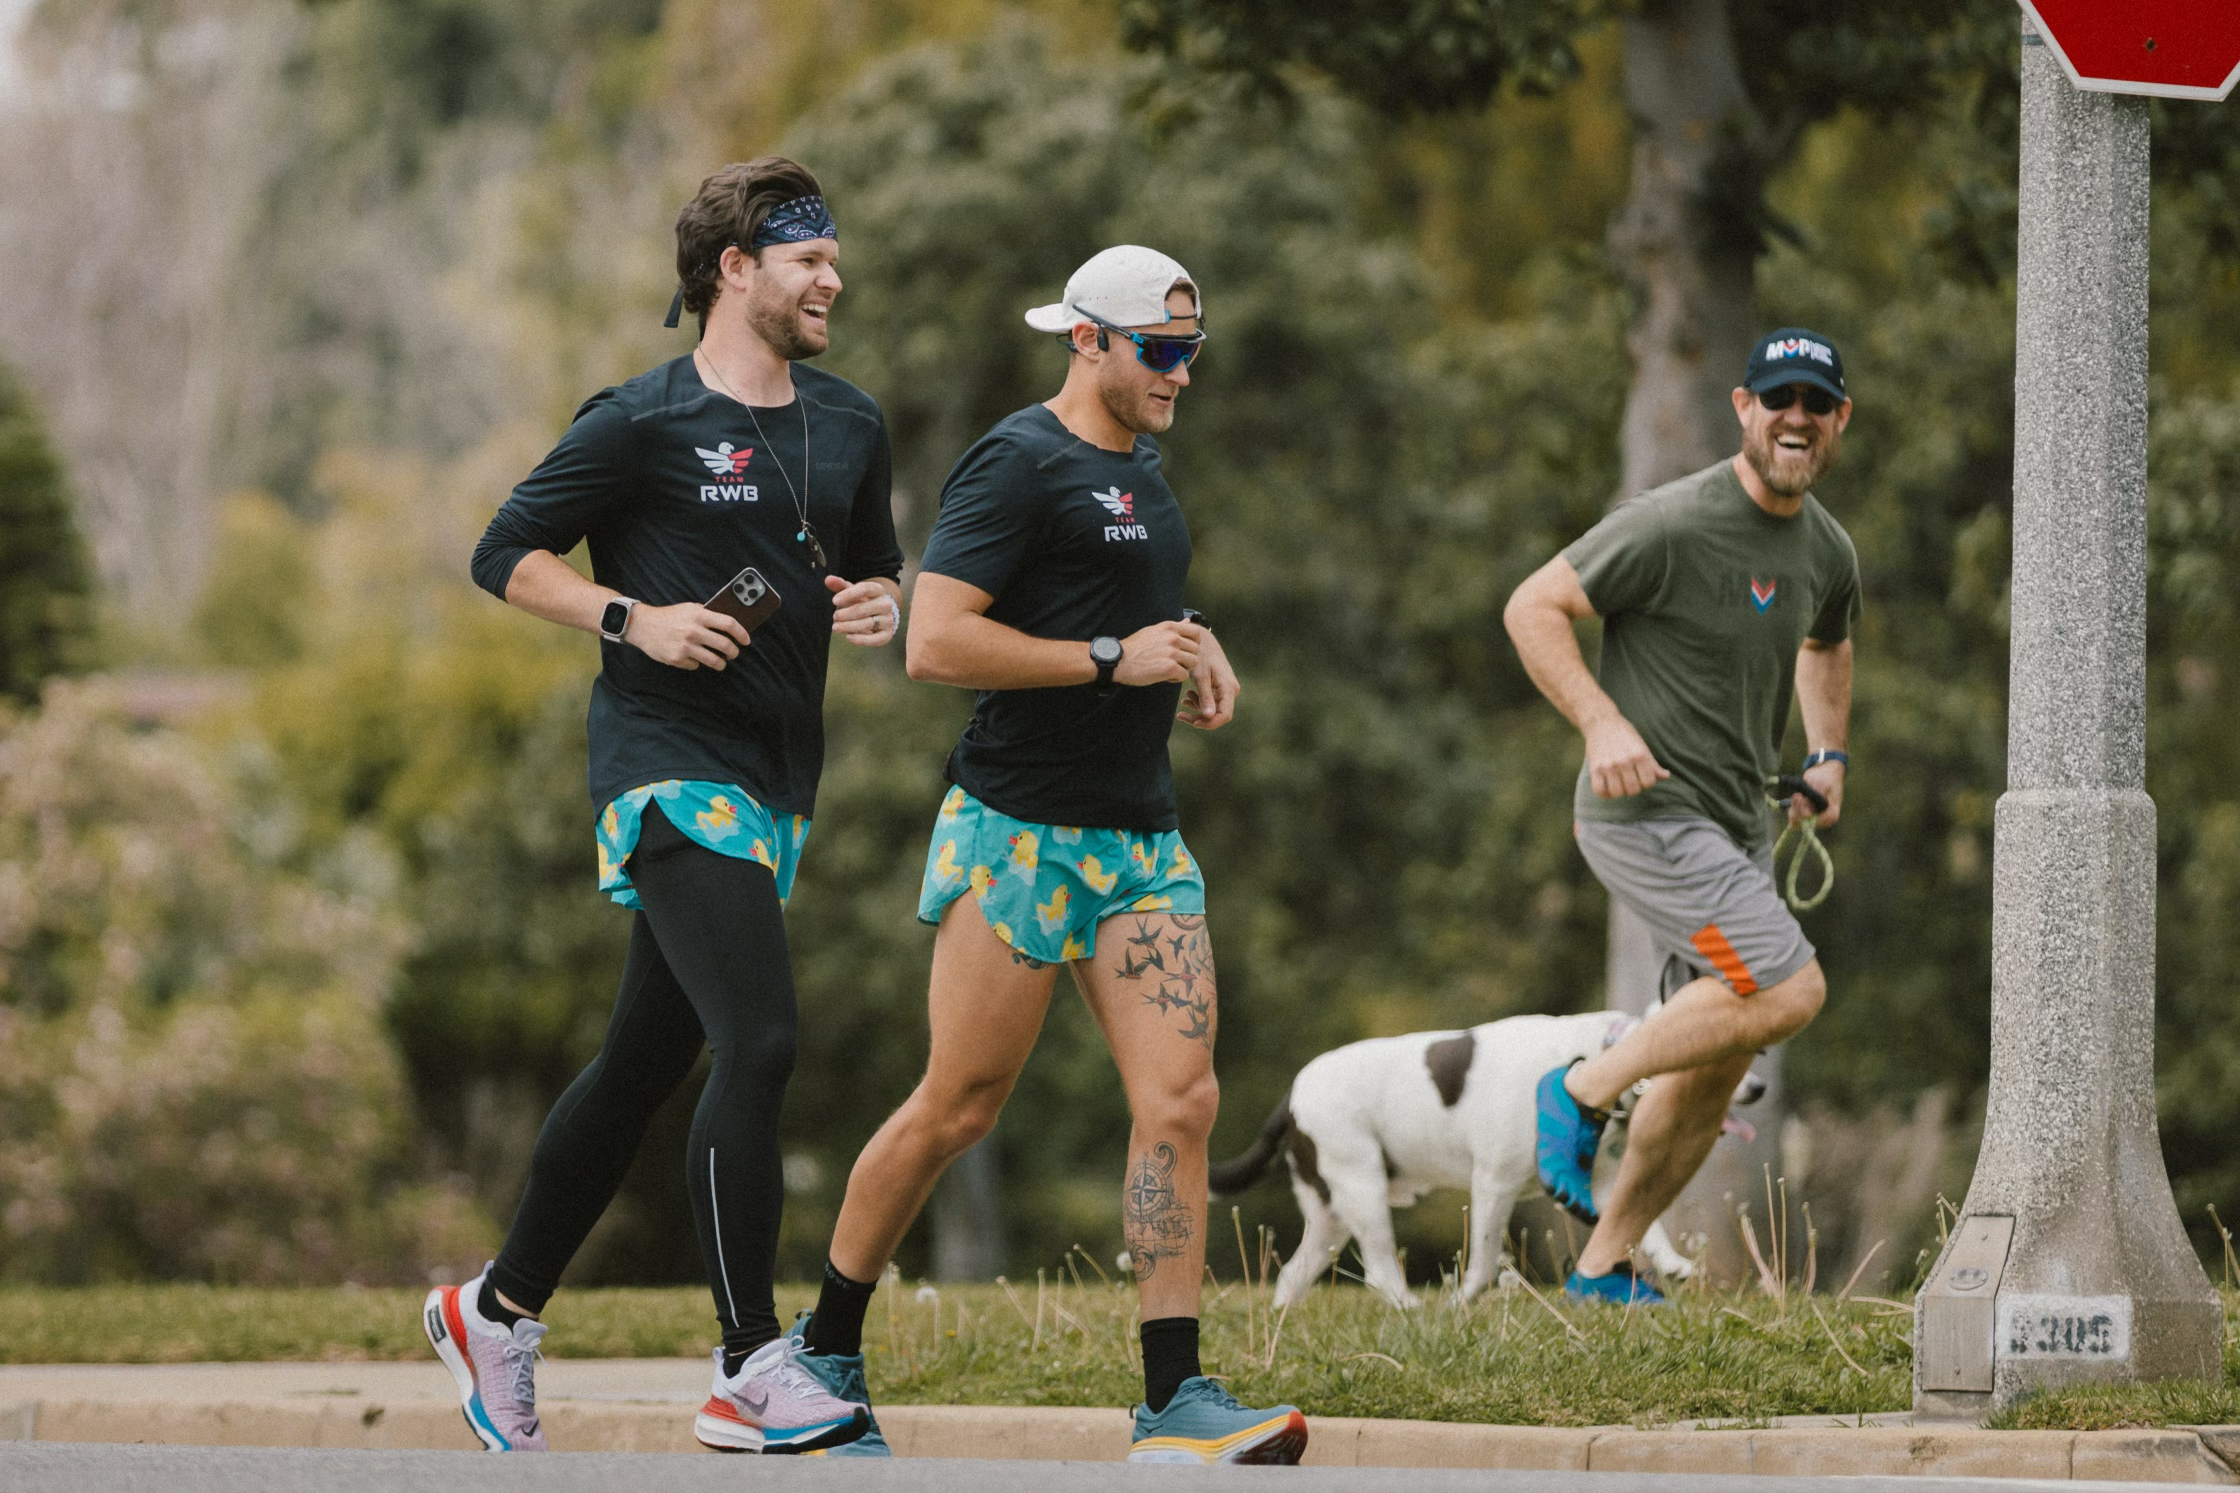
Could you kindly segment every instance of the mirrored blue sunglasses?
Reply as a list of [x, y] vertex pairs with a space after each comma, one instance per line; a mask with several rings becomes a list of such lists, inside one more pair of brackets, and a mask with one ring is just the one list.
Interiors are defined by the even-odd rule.
[[1116, 333], [1134, 342], [1138, 361], [1155, 372], [1166, 373], [1192, 362], [1202, 348], [1206, 338], [1202, 330], [1183, 336], [1167, 336], [1142, 334], [1119, 326], [1082, 309], [1079, 314], [1100, 328], [1099, 349], [1109, 347], [1106, 333]]

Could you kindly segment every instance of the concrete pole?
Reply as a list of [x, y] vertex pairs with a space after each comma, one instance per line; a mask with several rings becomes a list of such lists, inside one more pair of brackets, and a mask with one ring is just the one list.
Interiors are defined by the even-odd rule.
[[2008, 788], [1996, 808], [1990, 1095], [1982, 1147], [1961, 1220], [1916, 1303], [1915, 1411], [1919, 1418], [1977, 1420], [2039, 1388], [2076, 1383], [2219, 1376], [2222, 1312], [2179, 1220], [2160, 1153], [2154, 1101], [2155, 806], [2143, 790], [2149, 150], [2146, 100], [2075, 89], [2026, 22], [2022, 57], [2016, 433]]

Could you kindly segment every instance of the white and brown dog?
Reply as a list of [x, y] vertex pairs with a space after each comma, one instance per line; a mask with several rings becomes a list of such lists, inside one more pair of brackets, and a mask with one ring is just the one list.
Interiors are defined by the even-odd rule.
[[[1280, 1274], [1274, 1299], [1278, 1308], [1298, 1301], [1351, 1238], [1358, 1242], [1367, 1283], [1397, 1306], [1414, 1307], [1395, 1249], [1390, 1213], [1436, 1187], [1468, 1187], [1471, 1237], [1461, 1289], [1465, 1300], [1477, 1295], [1509, 1269], [1507, 1223], [1518, 1197], [1540, 1189], [1535, 1166], [1535, 1086], [1546, 1072], [1603, 1050], [1636, 1022], [1622, 1012], [1606, 1011], [1570, 1016], [1519, 1016], [1458, 1030], [1359, 1041], [1311, 1059], [1247, 1152], [1209, 1168], [1210, 1189], [1217, 1195], [1242, 1191], [1260, 1178], [1279, 1151], [1287, 1151], [1306, 1231]], [[1664, 1276], [1685, 1277], [1693, 1268], [1658, 1223], [1640, 1245], [1643, 1256]], [[1753, 1074], [1737, 1090], [1737, 1102], [1750, 1103], [1763, 1094], [1764, 1083]]]

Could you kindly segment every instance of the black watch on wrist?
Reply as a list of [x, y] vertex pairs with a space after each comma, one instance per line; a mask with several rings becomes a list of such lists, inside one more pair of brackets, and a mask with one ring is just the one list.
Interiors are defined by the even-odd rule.
[[1193, 609], [1185, 608], [1182, 614], [1182, 621], [1194, 624], [1211, 632], [1212, 626], [1210, 620], [1202, 613]]
[[602, 637], [608, 641], [621, 643], [632, 612], [637, 604], [634, 599], [618, 597], [606, 603], [601, 616], [599, 629]]
[[1116, 638], [1111, 636], [1099, 636], [1090, 642], [1090, 656], [1097, 669], [1096, 687], [1101, 691], [1109, 692], [1114, 686], [1114, 673], [1123, 657], [1122, 643]]

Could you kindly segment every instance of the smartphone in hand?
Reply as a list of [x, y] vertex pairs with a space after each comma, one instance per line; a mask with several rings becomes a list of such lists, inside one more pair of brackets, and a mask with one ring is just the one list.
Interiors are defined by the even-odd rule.
[[749, 565], [728, 581], [718, 593], [705, 604], [707, 608], [734, 618], [750, 633], [780, 610], [783, 600], [757, 569]]

